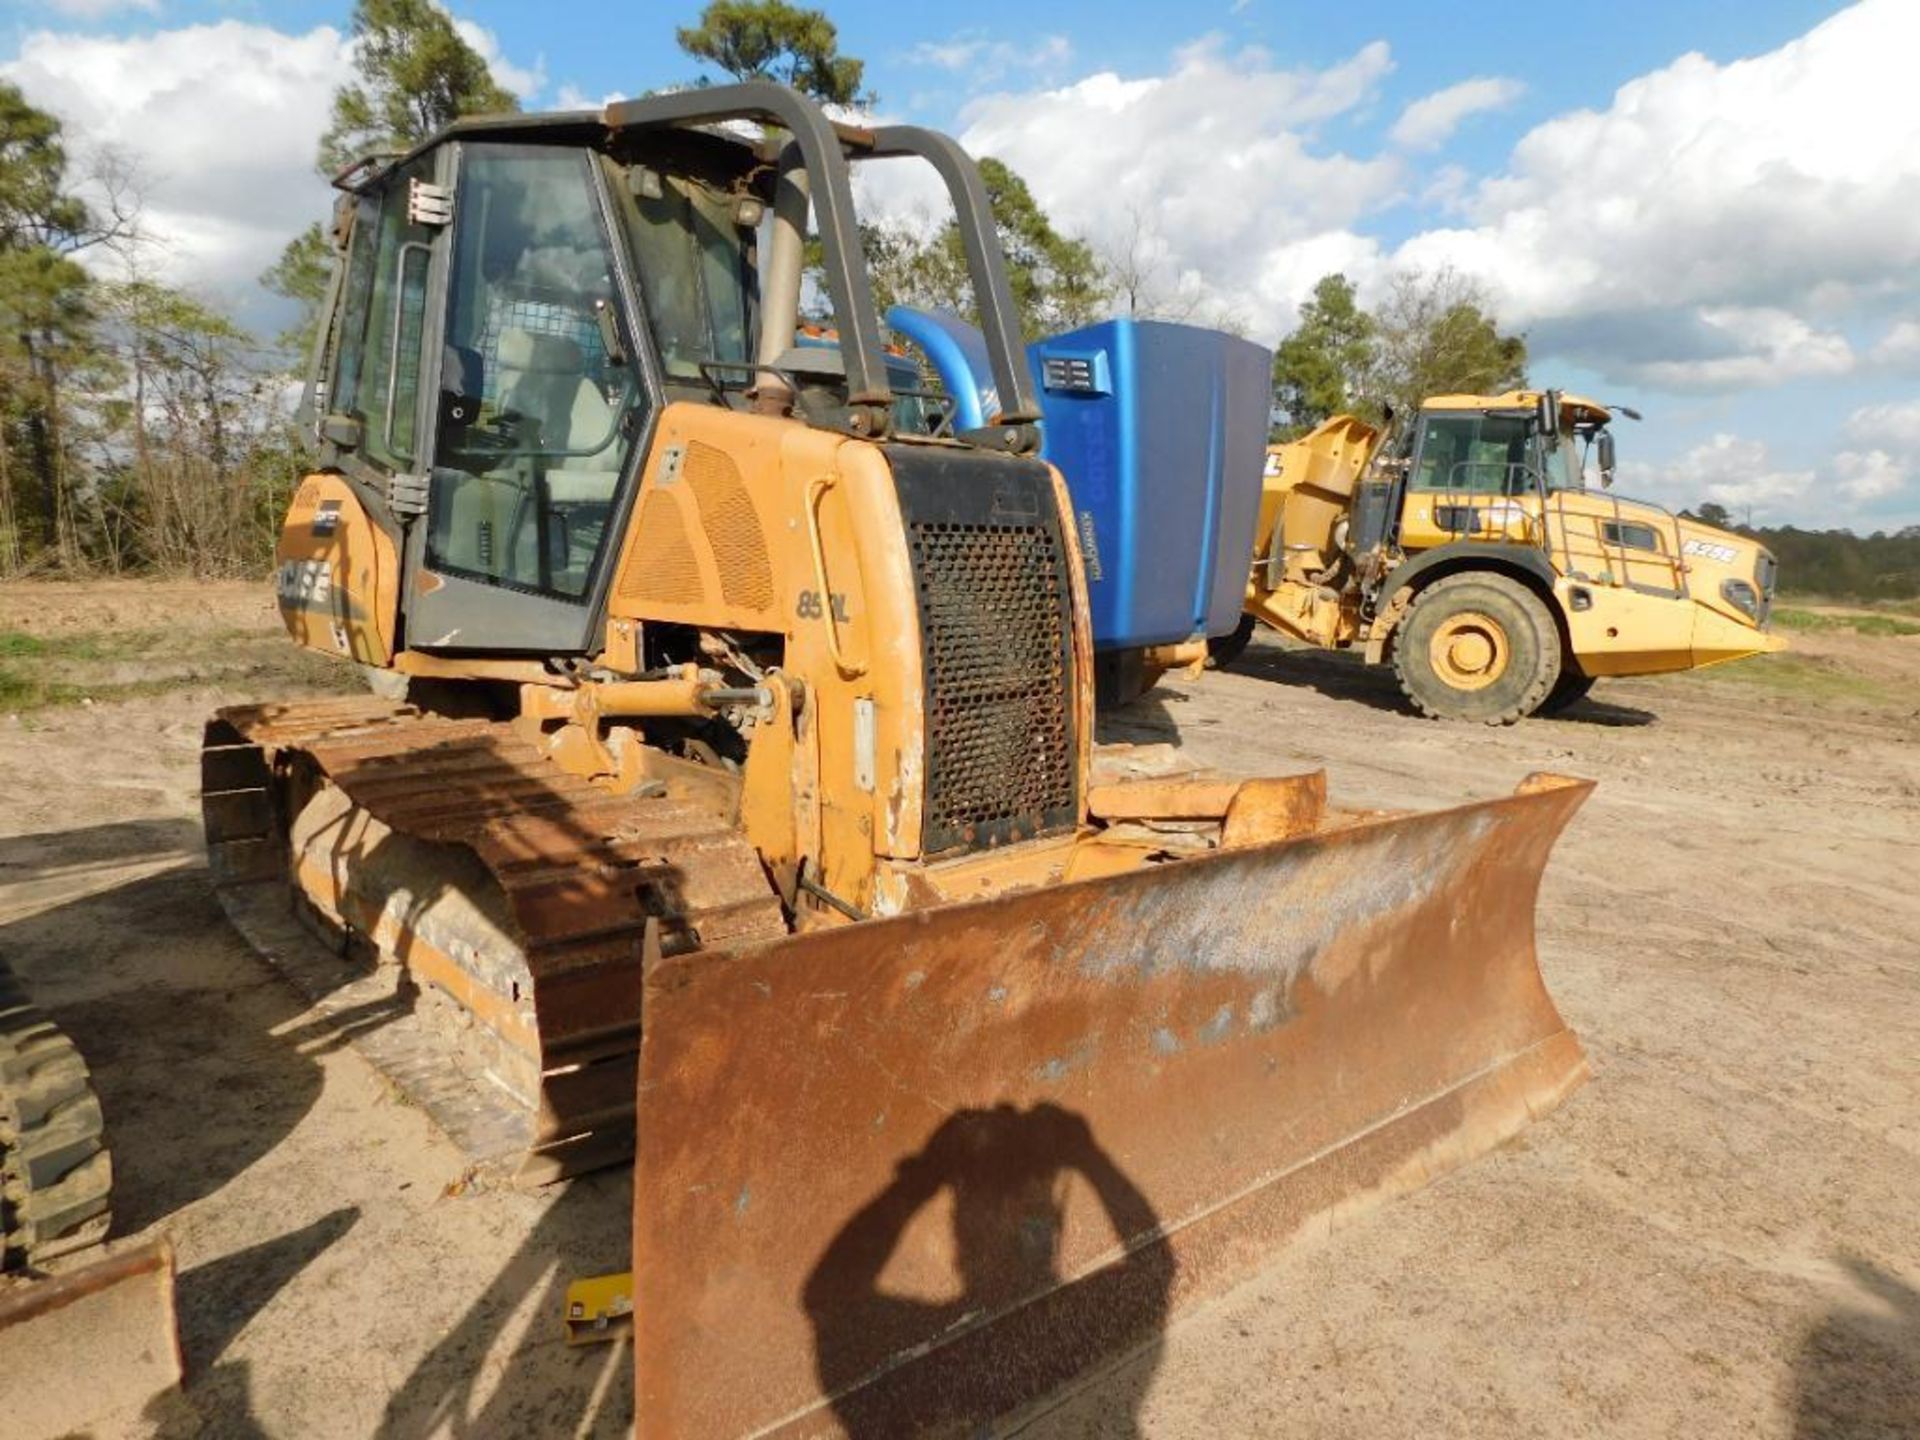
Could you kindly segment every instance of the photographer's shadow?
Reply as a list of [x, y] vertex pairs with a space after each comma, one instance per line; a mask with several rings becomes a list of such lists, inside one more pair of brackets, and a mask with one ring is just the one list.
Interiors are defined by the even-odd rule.
[[[841, 1425], [853, 1438], [980, 1433], [980, 1424], [1035, 1405], [1095, 1365], [1131, 1353], [1135, 1360], [1109, 1377], [1101, 1396], [1112, 1417], [1102, 1434], [1137, 1435], [1139, 1405], [1157, 1367], [1157, 1349], [1170, 1304], [1175, 1262], [1150, 1202], [1097, 1144], [1083, 1117], [1049, 1103], [1023, 1111], [1009, 1105], [953, 1113], [835, 1237], [808, 1277], [802, 1301], [815, 1330], [817, 1378]], [[898, 1293], [882, 1281], [897, 1276], [922, 1295]], [[924, 1210], [950, 1202], [950, 1224]]]

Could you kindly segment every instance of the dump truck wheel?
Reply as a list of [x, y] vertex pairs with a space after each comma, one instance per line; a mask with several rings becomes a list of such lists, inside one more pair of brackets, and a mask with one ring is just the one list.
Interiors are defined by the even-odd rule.
[[1587, 696], [1595, 683], [1594, 677], [1586, 675], [1568, 664], [1564, 664], [1562, 671], [1552, 690], [1541, 704], [1538, 713], [1547, 714], [1557, 714], [1569, 708]]
[[1211, 668], [1226, 668], [1235, 663], [1244, 653], [1256, 629], [1256, 622], [1253, 616], [1243, 613], [1233, 631], [1226, 635], [1208, 638], [1208, 661]]
[[1558, 632], [1545, 605], [1521, 584], [1502, 575], [1484, 574], [1450, 575], [1421, 592], [1394, 641], [1394, 664], [1403, 690], [1419, 711], [1431, 717], [1505, 725], [1535, 712], [1551, 694], [1563, 668]]
[[101, 1107], [91, 1087], [88, 1069], [74, 1042], [27, 1002], [10, 975], [0, 970], [0, 1271], [37, 1267], [43, 1261], [104, 1239], [109, 1222], [111, 1162], [104, 1143]]

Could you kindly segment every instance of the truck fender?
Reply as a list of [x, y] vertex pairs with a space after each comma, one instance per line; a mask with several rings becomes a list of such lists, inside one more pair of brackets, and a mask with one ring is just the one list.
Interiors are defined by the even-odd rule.
[[1558, 576], [1544, 555], [1530, 547], [1508, 543], [1457, 542], [1430, 549], [1397, 568], [1384, 583], [1376, 601], [1376, 617], [1370, 627], [1365, 651], [1368, 664], [1381, 663], [1392, 635], [1404, 619], [1419, 591], [1442, 575], [1470, 569], [1496, 570], [1532, 579], [1550, 597]]

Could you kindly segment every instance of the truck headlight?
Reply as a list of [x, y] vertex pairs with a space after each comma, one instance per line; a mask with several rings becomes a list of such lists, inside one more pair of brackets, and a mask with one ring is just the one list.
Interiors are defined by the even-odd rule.
[[1757, 624], [1760, 617], [1760, 601], [1758, 592], [1748, 580], [1730, 578], [1722, 581], [1721, 594], [1725, 600]]

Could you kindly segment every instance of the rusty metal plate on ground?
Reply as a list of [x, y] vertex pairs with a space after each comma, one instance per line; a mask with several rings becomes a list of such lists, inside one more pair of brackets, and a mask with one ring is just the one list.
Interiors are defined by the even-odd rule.
[[1007, 898], [815, 933], [743, 951], [666, 958], [647, 966], [635, 1186], [636, 1416], [641, 1437], [966, 1435], [1055, 1391], [1098, 1361], [1152, 1340], [1173, 1310], [1247, 1275], [1298, 1229], [1411, 1187], [1501, 1142], [1584, 1080], [1585, 1058], [1544, 990], [1534, 951], [1535, 896], [1552, 844], [1590, 787], [1565, 781], [1485, 804], [1403, 817]]
[[134, 1433], [149, 1402], [180, 1383], [182, 1372], [174, 1298], [174, 1260], [168, 1241], [160, 1239], [104, 1250], [84, 1263], [61, 1265], [54, 1274], [38, 1278], [0, 1277], [0, 1428], [10, 1440], [50, 1440], [54, 1437]]

